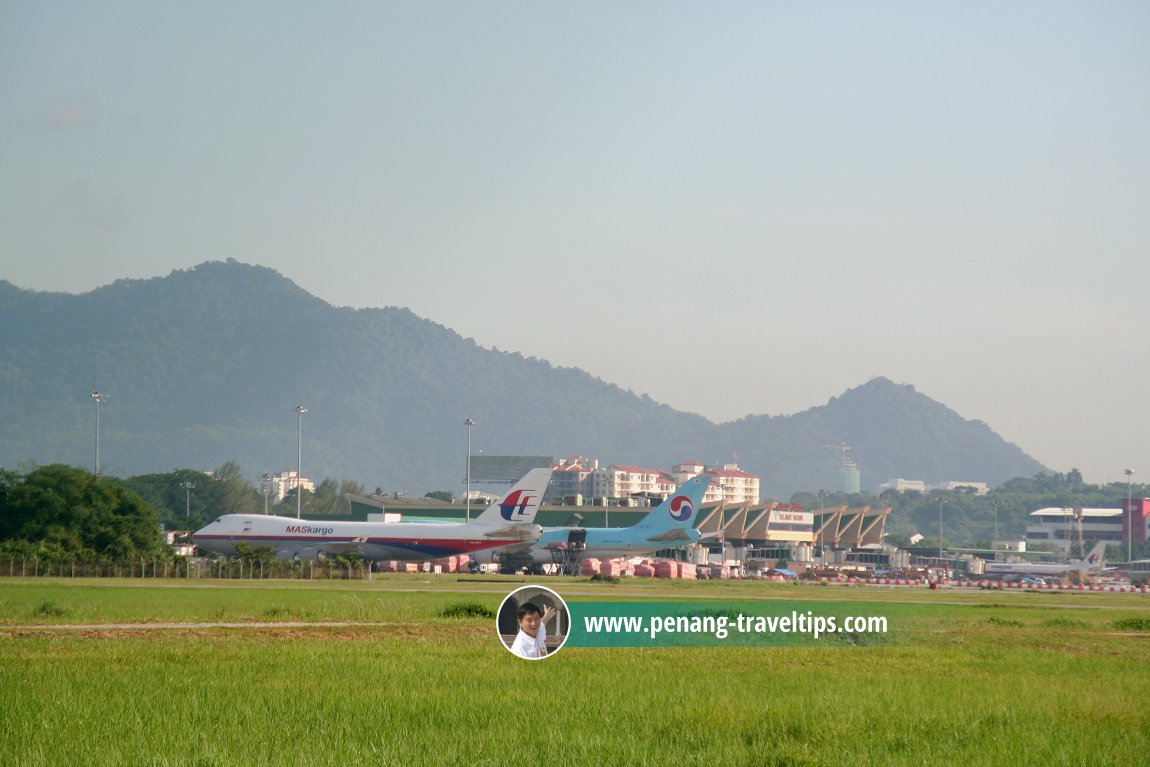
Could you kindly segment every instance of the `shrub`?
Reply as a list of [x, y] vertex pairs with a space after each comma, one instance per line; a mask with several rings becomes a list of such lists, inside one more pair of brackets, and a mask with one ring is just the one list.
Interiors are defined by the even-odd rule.
[[459, 602], [448, 606], [440, 611], [440, 617], [449, 618], [495, 618], [495, 611], [488, 607], [476, 602]]
[[35, 607], [33, 610], [34, 615], [42, 617], [61, 617], [67, 615], [68, 610], [52, 600], [45, 600]]
[[1122, 631], [1150, 631], [1150, 617], [1133, 617], [1113, 621], [1112, 626], [1116, 629]]

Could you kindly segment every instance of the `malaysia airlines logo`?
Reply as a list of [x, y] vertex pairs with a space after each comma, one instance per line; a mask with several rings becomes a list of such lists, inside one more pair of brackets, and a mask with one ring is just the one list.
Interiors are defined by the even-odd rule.
[[538, 504], [533, 503], [535, 496], [528, 494], [534, 491], [517, 490], [506, 497], [506, 499], [500, 505], [500, 512], [502, 517], [508, 521], [515, 521], [525, 516], [528, 512], [529, 507], [532, 507]]
[[672, 499], [669, 506], [670, 515], [673, 520], [679, 522], [683, 522], [691, 518], [694, 511], [694, 506], [690, 498], [685, 495], [679, 495]]

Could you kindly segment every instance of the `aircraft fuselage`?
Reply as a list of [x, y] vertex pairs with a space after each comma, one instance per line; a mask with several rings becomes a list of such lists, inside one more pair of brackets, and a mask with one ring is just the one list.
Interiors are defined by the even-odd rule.
[[541, 531], [538, 525], [495, 526], [477, 523], [449, 524], [430, 524], [391, 522], [310, 521], [278, 516], [243, 515], [224, 515], [193, 534], [191, 539], [200, 549], [228, 556], [236, 556], [239, 543], [255, 548], [270, 547], [278, 558], [309, 558], [355, 553], [368, 560], [424, 561], [460, 554], [470, 554], [495, 547], [521, 545], [537, 538]]

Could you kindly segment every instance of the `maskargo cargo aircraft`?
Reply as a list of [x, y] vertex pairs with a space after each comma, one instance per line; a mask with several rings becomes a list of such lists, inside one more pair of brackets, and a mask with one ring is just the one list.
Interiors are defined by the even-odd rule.
[[505, 495], [469, 523], [318, 521], [270, 515], [224, 515], [194, 533], [190, 540], [203, 550], [230, 556], [237, 555], [236, 545], [243, 543], [255, 548], [270, 547], [278, 559], [316, 559], [322, 556], [357, 554], [369, 561], [382, 560], [424, 561], [462, 554], [471, 554], [493, 548], [515, 551], [521, 547], [526, 551], [541, 536], [542, 528], [533, 521], [553, 472], [550, 468], [532, 469]]

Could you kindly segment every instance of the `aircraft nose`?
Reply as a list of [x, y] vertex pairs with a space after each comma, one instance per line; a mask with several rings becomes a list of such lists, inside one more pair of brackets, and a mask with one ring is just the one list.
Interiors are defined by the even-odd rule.
[[190, 534], [189, 539], [193, 542], [198, 542], [210, 533], [209, 527], [216, 523], [212, 523], [201, 528]]

